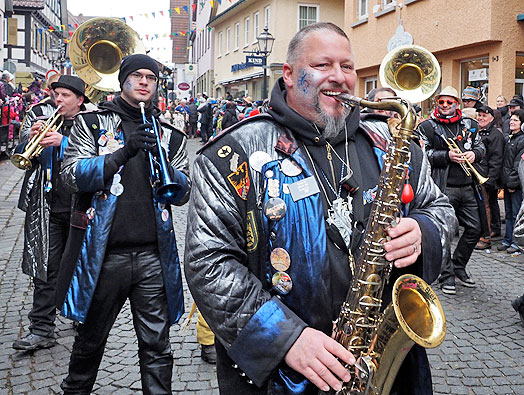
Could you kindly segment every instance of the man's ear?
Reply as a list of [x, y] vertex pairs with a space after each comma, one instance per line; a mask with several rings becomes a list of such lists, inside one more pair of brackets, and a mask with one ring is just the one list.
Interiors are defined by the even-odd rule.
[[293, 68], [290, 64], [286, 63], [284, 63], [283, 68], [283, 79], [285, 83], [287, 88], [291, 88], [294, 85], [292, 77], [293, 77]]

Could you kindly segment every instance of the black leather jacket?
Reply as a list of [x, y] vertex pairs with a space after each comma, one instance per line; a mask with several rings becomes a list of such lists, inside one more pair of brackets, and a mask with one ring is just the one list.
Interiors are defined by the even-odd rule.
[[449, 158], [449, 148], [445, 140], [449, 137], [453, 138], [454, 136], [450, 130], [465, 130], [471, 133], [471, 147], [467, 150], [464, 146], [460, 147], [463, 151], [472, 150], [475, 154], [475, 163], [480, 162], [485, 154], [486, 150], [481, 138], [477, 121], [467, 117], [463, 117], [458, 121], [459, 125], [451, 124], [446, 127], [442, 124], [432, 119], [425, 120], [417, 127], [417, 133], [422, 141], [428, 158], [432, 168], [432, 178], [442, 191], [447, 185], [449, 166], [451, 162]]
[[510, 189], [521, 189], [521, 186], [518, 174], [519, 163], [524, 152], [524, 132], [520, 131], [518, 133], [510, 135], [509, 139], [506, 143], [505, 148], [503, 165], [501, 179], [501, 183], [502, 187]]

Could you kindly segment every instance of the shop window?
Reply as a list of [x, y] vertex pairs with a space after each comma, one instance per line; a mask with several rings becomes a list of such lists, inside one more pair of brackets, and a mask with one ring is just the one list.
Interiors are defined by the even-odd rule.
[[364, 97], [367, 97], [370, 91], [376, 88], [377, 86], [377, 77], [370, 77], [365, 79], [365, 93]]
[[515, 94], [518, 94], [523, 95], [524, 93], [524, 53], [519, 54], [519, 52], [516, 57], [515, 74]]
[[489, 57], [484, 58], [474, 59], [461, 62], [461, 84], [459, 93], [460, 95], [465, 87], [472, 86], [481, 89], [481, 102], [487, 102], [488, 98], [489, 66]]

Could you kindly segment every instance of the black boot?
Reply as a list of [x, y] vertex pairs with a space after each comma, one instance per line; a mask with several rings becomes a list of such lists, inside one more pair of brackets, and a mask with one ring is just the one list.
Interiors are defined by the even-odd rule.
[[524, 294], [523, 296], [518, 298], [514, 300], [511, 304], [514, 310], [519, 313], [522, 324], [524, 325]]
[[216, 364], [216, 358], [217, 358], [214, 344], [212, 345], [201, 345], [201, 358], [206, 362], [212, 364]]

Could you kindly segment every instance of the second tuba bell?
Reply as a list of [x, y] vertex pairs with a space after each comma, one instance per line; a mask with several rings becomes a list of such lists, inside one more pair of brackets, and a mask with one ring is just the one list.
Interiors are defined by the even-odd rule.
[[99, 17], [90, 19], [79, 26], [73, 34], [69, 48], [69, 55], [73, 66], [79, 77], [83, 79], [88, 86], [86, 94], [93, 103], [105, 92], [112, 92], [119, 91], [118, 73], [122, 58], [128, 55], [139, 53], [145, 54], [145, 48], [137, 33], [122, 20], [115, 18]]

